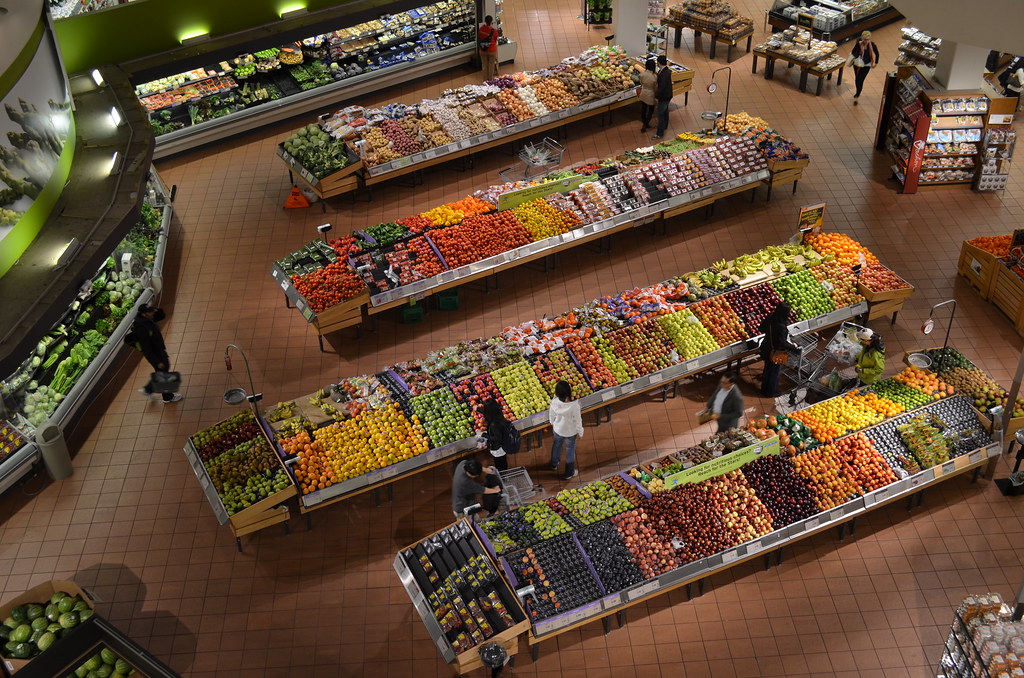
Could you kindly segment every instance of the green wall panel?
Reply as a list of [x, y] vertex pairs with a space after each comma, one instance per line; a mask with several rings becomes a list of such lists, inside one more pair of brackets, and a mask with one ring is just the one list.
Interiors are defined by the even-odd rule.
[[72, 73], [103, 64], [118, 64], [181, 47], [181, 38], [190, 34], [207, 32], [215, 38], [279, 21], [281, 12], [303, 6], [312, 11], [348, 4], [348, 0], [141, 0], [104, 11], [86, 13], [56, 22], [55, 29], [68, 72]]

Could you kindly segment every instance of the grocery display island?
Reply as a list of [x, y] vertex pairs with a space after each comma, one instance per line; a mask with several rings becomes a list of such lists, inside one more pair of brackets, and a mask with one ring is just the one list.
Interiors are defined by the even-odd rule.
[[776, 62], [780, 61], [786, 64], [788, 69], [794, 66], [800, 68], [799, 88], [800, 92], [806, 92], [808, 79], [811, 75], [817, 77], [816, 96], [821, 96], [824, 81], [829, 80], [836, 74], [836, 87], [840, 86], [847, 60], [837, 53], [837, 42], [814, 39], [808, 29], [797, 26], [791, 26], [784, 31], [773, 35], [764, 43], [753, 48], [752, 73], [757, 73], [758, 57], [765, 59], [764, 78], [769, 81], [774, 78]]
[[753, 21], [749, 18], [736, 14], [729, 3], [715, 0], [688, 0], [684, 3], [668, 6], [668, 17], [661, 18], [661, 25], [674, 30], [674, 48], [680, 48], [682, 29], [693, 30], [695, 40], [699, 39], [702, 33], [707, 33], [710, 40], [709, 58], [715, 59], [717, 50], [717, 44], [721, 43], [727, 46], [727, 62], [731, 61], [733, 48], [746, 39], [745, 53], [751, 52], [751, 44], [754, 31]]
[[[485, 553], [472, 552], [453, 566], [498, 572], [521, 601], [530, 621], [527, 639], [536, 660], [539, 643], [600, 618], [607, 622], [614, 613], [622, 626], [626, 609], [678, 588], [703, 581], [758, 556], [769, 566], [770, 554], [830, 528], [853, 531], [857, 518], [884, 505], [912, 498], [940, 482], [991, 465], [1000, 453], [1000, 444], [989, 437], [989, 422], [973, 410], [969, 398], [953, 396], [922, 405], [800, 453], [780, 454], [780, 442], [806, 433], [799, 421], [776, 416], [755, 423], [747, 430], [721, 434], [701, 445], [648, 463], [470, 525]], [[463, 672], [462, 655], [474, 656], [484, 637], [470, 634], [471, 644], [457, 642], [468, 634], [461, 624], [467, 617], [448, 616], [448, 609], [462, 606], [449, 587], [435, 586], [429, 606], [422, 604], [423, 591], [408, 584], [409, 550], [396, 557], [395, 568], [443, 657]], [[469, 523], [461, 521], [437, 534], [468, 534]], [[838, 489], [826, 476], [846, 467]], [[944, 436], [928, 433], [929, 425], [944, 425]], [[933, 458], [935, 446], [948, 446]], [[922, 469], [917, 461], [937, 463]], [[816, 407], [828, 409], [828, 400]]]
[[898, 10], [890, 5], [889, 0], [848, 0], [844, 2], [829, 0], [774, 0], [766, 19], [773, 30], [783, 30], [794, 24], [807, 27], [818, 37], [829, 36], [829, 39], [842, 43], [858, 37], [862, 31], [879, 28], [902, 18]]
[[[413, 106], [396, 103], [381, 110], [350, 106], [303, 129], [278, 146], [278, 155], [296, 182], [325, 200], [357, 189], [369, 189], [376, 184], [452, 160], [471, 158], [476, 153], [542, 134], [601, 115], [636, 101], [638, 61], [625, 55], [620, 48], [593, 48], [552, 68], [536, 72], [505, 75], [482, 85], [469, 85], [447, 92], [440, 99], [426, 100]], [[693, 76], [693, 70], [672, 62], [673, 94], [688, 96]], [[321, 138], [308, 144], [306, 137], [311, 134]], [[335, 157], [324, 160], [325, 153]]]
[[[328, 242], [314, 241], [276, 261], [270, 272], [275, 282], [316, 333], [323, 351], [323, 335], [360, 323], [379, 313], [402, 307], [404, 320], [423, 310], [412, 303], [470, 282], [489, 279], [501, 272], [590, 242], [605, 241], [610, 235], [648, 224], [666, 231], [670, 218], [703, 208], [709, 218], [717, 201], [746, 191], [753, 195], [760, 183], [768, 185], [769, 200], [774, 186], [791, 182], [795, 188], [810, 160], [806, 154], [760, 119], [744, 113], [730, 115], [716, 134], [680, 134], [674, 139], [602, 160], [592, 160], [516, 179], [490, 186], [462, 199], [360, 230]], [[549, 138], [542, 144], [529, 145], [519, 154], [524, 163], [559, 165], [557, 142]]]

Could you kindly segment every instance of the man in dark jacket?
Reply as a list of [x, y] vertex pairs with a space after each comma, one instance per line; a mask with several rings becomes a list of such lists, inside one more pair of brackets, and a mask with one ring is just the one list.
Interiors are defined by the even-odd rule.
[[717, 421], [717, 432], [722, 432], [737, 427], [743, 412], [744, 403], [742, 395], [735, 382], [735, 377], [729, 373], [724, 373], [718, 386], [707, 403], [707, 410], [712, 414], [712, 419]]
[[655, 94], [657, 110], [657, 121], [656, 134], [651, 138], [657, 140], [662, 139], [669, 124], [669, 105], [673, 96], [671, 72], [667, 65], [667, 58], [662, 54], [658, 59], [659, 71], [658, 69]]
[[[137, 314], [132, 331], [125, 339], [126, 343], [137, 347], [156, 372], [170, 372], [170, 364], [163, 337], [156, 323], [164, 319], [165, 315], [164, 310], [142, 304]], [[182, 400], [183, 396], [179, 393], [162, 393], [163, 402], [176, 402]], [[149, 382], [139, 391], [150, 398], [154, 395]]]

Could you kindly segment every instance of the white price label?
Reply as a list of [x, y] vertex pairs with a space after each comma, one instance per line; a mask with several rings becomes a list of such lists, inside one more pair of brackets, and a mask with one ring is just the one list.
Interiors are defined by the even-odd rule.
[[686, 370], [690, 372], [698, 371], [700, 365], [699, 361], [693, 360], [695, 361], [689, 361], [686, 365]]
[[610, 389], [602, 393], [602, 402], [606, 402], [615, 399], [617, 396], [615, 389]]
[[845, 510], [841, 508], [832, 510], [830, 514], [830, 519], [834, 521], [843, 518], [845, 515]]
[[659, 581], [653, 581], [633, 589], [627, 592], [627, 598], [632, 601], [654, 592], [659, 588]]
[[289, 284], [288, 280], [283, 280], [280, 282], [280, 286], [283, 291], [287, 291], [290, 285]]
[[735, 549], [724, 552], [722, 555], [723, 564], [731, 563], [735, 561], [739, 558], [737, 551]]
[[765, 548], [761, 540], [751, 541], [747, 546], [747, 555], [753, 555], [760, 552]]
[[662, 374], [658, 373], [654, 373], [649, 376], [649, 383], [653, 385], [662, 382], [664, 378]]
[[811, 530], [815, 528], [819, 525], [820, 520], [816, 517], [812, 517], [804, 522], [804, 530]]
[[621, 395], [626, 395], [632, 393], [634, 390], [636, 385], [635, 382], [629, 382], [620, 386], [619, 391]]
[[983, 450], [978, 450], [971, 453], [970, 456], [970, 463], [976, 463], [982, 460], [983, 456]]

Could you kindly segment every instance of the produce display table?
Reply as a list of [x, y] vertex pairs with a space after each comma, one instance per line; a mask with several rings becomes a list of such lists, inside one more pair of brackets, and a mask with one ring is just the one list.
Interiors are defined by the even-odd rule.
[[[755, 49], [753, 53], [752, 68], [753, 73], [757, 73], [757, 59], [759, 55], [765, 59], [764, 79], [771, 81], [774, 77], [775, 63], [781, 61], [787, 64], [787, 69], [796, 66], [800, 68], [799, 91], [806, 92], [808, 78], [814, 67], [814, 62], [809, 63], [769, 49], [759, 51]], [[815, 70], [814, 74], [819, 76], [817, 92], [820, 95], [821, 79], [819, 73]], [[835, 70], [842, 70], [842, 65], [823, 74], [827, 77]], [[841, 84], [841, 72], [837, 79], [837, 84]]]
[[[229, 513], [208, 468], [197, 449], [194, 437], [189, 437], [183, 449], [185, 454], [194, 472], [219, 524], [228, 524], [235, 538], [238, 550], [242, 550], [240, 537], [266, 528], [276, 524], [284, 523], [290, 518], [290, 511], [285, 502], [298, 493], [294, 484], [289, 483], [281, 489], [270, 493], [245, 508]], [[264, 443], [274, 450], [279, 451], [276, 439], [272, 435], [266, 421], [256, 413], [255, 420], [259, 425], [258, 435]], [[274, 468], [286, 473], [279, 454], [274, 454]]]
[[905, 302], [913, 293], [915, 288], [904, 280], [900, 279], [907, 286], [899, 289], [876, 292], [858, 282], [858, 292], [869, 302], [869, 310], [867, 316], [868, 321], [889, 316], [891, 314], [891, 324], [895, 324], [898, 313], [903, 307]]
[[727, 45], [727, 62], [730, 62], [733, 48], [745, 39], [746, 41], [745, 53], [750, 53], [752, 46], [753, 28], [749, 31], [735, 36], [725, 35], [717, 32], [711, 35], [711, 46], [709, 55], [712, 60], [716, 55], [716, 44], [721, 43]]
[[769, 177], [766, 169], [756, 173], [711, 186], [621, 214], [609, 219], [584, 226], [555, 237], [547, 238], [459, 268], [447, 270], [435, 277], [400, 287], [385, 293], [370, 296], [368, 313], [372, 315], [394, 308], [412, 299], [419, 300], [447, 289], [485, 278], [489, 276], [608, 236], [626, 230], [648, 223], [656, 219], [669, 219], [682, 213], [711, 205], [717, 200], [742, 192], [756, 189], [757, 185]]
[[746, 53], [750, 53], [751, 49], [753, 30], [735, 36], [722, 34], [717, 31], [711, 31], [697, 25], [689, 23], [679, 18], [662, 18], [661, 24], [674, 30], [674, 47], [679, 48], [681, 44], [681, 34], [683, 29], [693, 30], [695, 41], [699, 40], [703, 32], [707, 33], [710, 39], [709, 57], [713, 60], [716, 56], [716, 49], [718, 42], [728, 46], [727, 61], [731, 61], [732, 50], [739, 43], [746, 39]]
[[[467, 139], [444, 147], [431, 149], [378, 166], [366, 167], [361, 160], [319, 180], [279, 147], [278, 155], [296, 182], [301, 182], [323, 200], [362, 188], [366, 188], [449, 161], [470, 157], [477, 153], [552, 131], [574, 123], [605, 115], [618, 108], [636, 103], [636, 89], [630, 89], [579, 106], [557, 111], [492, 132]], [[673, 81], [673, 96], [684, 95], [684, 105], [688, 104], [688, 94], [692, 86], [692, 70], [687, 69], [688, 77]]]
[[[566, 577], [574, 577], [572, 591], [592, 577], [600, 591], [591, 590], [557, 612], [531, 619], [528, 640], [536, 661], [539, 643], [599, 619], [604, 619], [607, 633], [609, 616], [616, 614], [622, 627], [625, 609], [686, 585], [700, 583], [701, 593], [706, 579], [757, 557], [764, 557], [766, 568], [770, 566], [769, 554], [831, 528], [838, 527], [841, 540], [847, 529], [852, 534], [858, 517], [899, 500], [908, 500], [908, 507], [931, 486], [973, 470], [975, 478], [1000, 455], [1000, 443], [990, 441], [975, 448], [960, 450], [950, 459], [913, 473], [891, 474], [887, 480], [833, 506], [817, 504], [813, 510], [789, 517], [739, 544], [659, 573], [646, 571], [639, 582], [624, 586], [611, 584], [623, 571], [612, 563], [638, 562], [635, 549], [630, 545], [631, 523], [609, 523], [596, 542], [591, 521], [575, 522], [569, 516], [585, 515], [588, 507], [602, 511], [599, 515], [629, 515], [652, 510], [646, 501], [667, 490], [648, 490], [632, 473], [639, 468], [655, 468], [664, 462], [653, 461], [638, 465], [630, 473], [622, 472], [532, 504], [554, 516], [566, 517], [571, 540], [559, 535], [562, 531], [542, 535], [525, 554], [543, 559], [534, 565], [561, 597]], [[530, 583], [518, 575], [521, 532], [507, 530], [508, 543], [487, 536], [519, 522], [504, 523], [499, 519], [471, 525], [490, 559], [490, 567], [504, 575], [512, 591]], [[694, 483], [706, 478], [715, 479], [737, 468], [742, 470], [765, 461], [779, 449], [777, 436], [683, 471]], [[838, 438], [885, 439], [897, 425], [888, 419]], [[926, 416], [942, 408], [941, 400], [898, 414], [900, 422]], [[628, 499], [618, 501], [615, 509], [608, 509], [610, 499], [587, 500], [601, 485]], [[429, 632], [443, 653], [450, 639], [432, 623], [434, 617], [423, 615]], [[953, 396], [943, 411], [970, 410], [965, 397]], [[396, 558], [395, 570], [406, 583], [405, 565]], [[685, 542], [672, 538], [673, 549], [685, 549]], [[466, 530], [464, 521], [445, 530]], [[979, 417], [976, 424], [991, 427], [985, 417]], [[406, 587], [418, 610], [416, 592]], [[537, 609], [528, 593], [523, 597], [533, 603], [526, 611]], [[634, 554], [630, 556], [620, 550], [623, 546]], [[580, 505], [571, 494], [584, 498]], [[763, 488], [753, 484], [755, 494]], [[667, 540], [671, 531], [659, 537]], [[778, 486], [764, 487], [773, 492]], [[643, 518], [635, 526], [644, 526]], [[557, 559], [543, 562], [544, 557]]]
[[831, 80], [834, 73], [837, 73], [836, 84], [837, 88], [842, 85], [842, 81], [845, 65], [845, 61], [828, 67], [822, 68], [817, 65], [811, 66], [807, 71], [809, 74], [817, 77], [817, 82], [815, 91], [816, 97], [821, 95], [824, 80]]
[[[426, 453], [304, 495], [299, 494], [299, 509], [302, 514], [351, 498], [369, 491], [377, 492], [386, 486], [448, 462], [480, 448], [474, 436], [433, 449]], [[674, 382], [700, 374], [723, 364], [743, 359], [755, 354], [760, 335], [750, 340], [739, 342], [616, 386], [600, 390], [579, 399], [582, 413], [600, 412], [626, 399], [664, 389]], [[868, 304], [861, 303], [790, 325], [791, 334], [800, 334], [836, 326], [868, 313]], [[515, 426], [523, 435], [547, 429], [549, 425], [547, 410], [515, 421]], [[767, 279], [761, 278], [752, 284], [760, 284]], [[304, 396], [297, 401], [304, 401], [310, 396]]]

